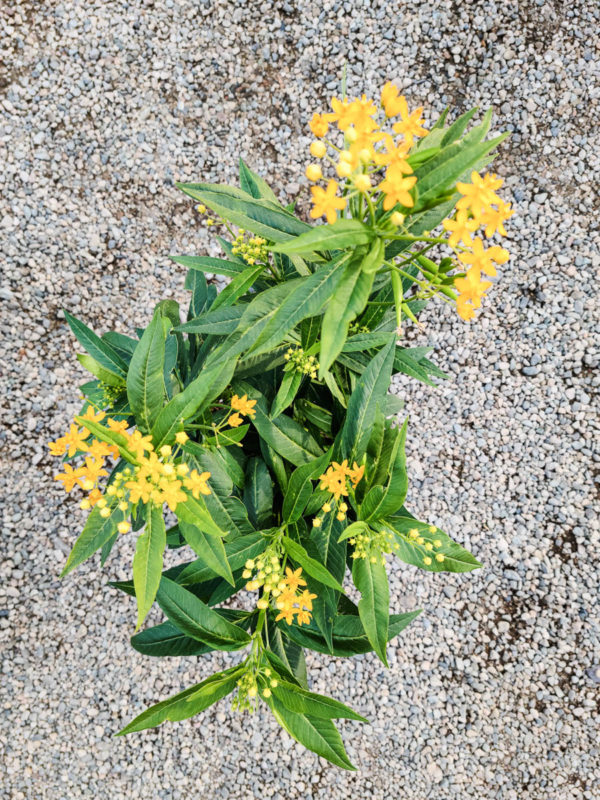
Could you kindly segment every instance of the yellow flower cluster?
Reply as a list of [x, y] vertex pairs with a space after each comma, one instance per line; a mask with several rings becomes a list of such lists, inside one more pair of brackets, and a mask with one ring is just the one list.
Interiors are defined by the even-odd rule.
[[249, 665], [250, 668], [241, 676], [237, 683], [238, 692], [232, 703], [232, 709], [242, 711], [254, 711], [255, 707], [256, 698], [259, 692], [259, 681], [263, 685], [262, 694], [264, 698], [269, 698], [272, 694], [271, 689], [277, 687], [278, 681], [269, 667], [263, 667], [253, 668]]
[[233, 428], [239, 427], [243, 422], [242, 415], [248, 416], [252, 419], [256, 413], [254, 407], [256, 404], [256, 400], [250, 400], [245, 393], [241, 398], [236, 394], [234, 394], [231, 400], [231, 407], [234, 412], [228, 419], [227, 422]]
[[[101, 516], [110, 517], [112, 501], [118, 501], [120, 509], [124, 511], [140, 501], [161, 505], [166, 503], [173, 512], [179, 503], [188, 499], [188, 491], [194, 498], [211, 493], [207, 485], [211, 473], [192, 470], [183, 462], [175, 463], [172, 446], [164, 445], [155, 453], [150, 436], [143, 436], [137, 429], [129, 434], [126, 421], [107, 418], [107, 429], [124, 436], [126, 449], [135, 459], [135, 463], [118, 473], [103, 495], [98, 485], [100, 478], [109, 476], [105, 468], [105, 457], [119, 458], [119, 448], [97, 439], [88, 442], [91, 433], [85, 428], [72, 425], [68, 434], [49, 444], [51, 455], [66, 455], [70, 457], [80, 454], [84, 454], [84, 465], [76, 468], [67, 463], [63, 464], [64, 472], [56, 475], [55, 480], [60, 480], [68, 493], [77, 485], [90, 494], [81, 502], [82, 509], [88, 509], [96, 505], [101, 509]], [[83, 417], [99, 424], [105, 417], [105, 411], [96, 412], [90, 406]], [[189, 437], [181, 430], [175, 436], [176, 444], [183, 445]], [[119, 528], [123, 533], [129, 531], [129, 523], [122, 522]], [[108, 503], [106, 497], [113, 498]]]
[[145, 443], [144, 450], [148, 449], [148, 455], [140, 449], [137, 453], [137, 463], [131, 471], [128, 467], [123, 473], [128, 479], [124, 486], [128, 490], [130, 502], [134, 504], [140, 501], [162, 506], [165, 502], [171, 510], [175, 511], [178, 504], [186, 501], [189, 493], [197, 500], [202, 495], [209, 495], [211, 492], [206, 483], [211, 476], [209, 472], [198, 473], [196, 469], [191, 470], [187, 464], [182, 462], [175, 463], [171, 446], [167, 445], [162, 446], [157, 453], [153, 451], [151, 444]]
[[[357, 486], [364, 474], [365, 465], [359, 466], [355, 460], [352, 469], [348, 465], [348, 461], [346, 458], [342, 463], [332, 462], [324, 474], [319, 477], [321, 490], [330, 493], [334, 502], [333, 507], [337, 507], [336, 518], [340, 521], [345, 520], [348, 507], [344, 501], [340, 502], [343, 496], [348, 496], [349, 492], [348, 479], [353, 491]], [[326, 502], [322, 507], [323, 514], [328, 514], [332, 509], [331, 502]], [[322, 518], [318, 516], [313, 519], [313, 526], [319, 528], [322, 523]]]
[[461, 244], [466, 248], [459, 253], [458, 260], [468, 268], [464, 277], [457, 277], [454, 281], [454, 286], [459, 292], [457, 303], [458, 314], [466, 321], [474, 316], [474, 310], [480, 307], [482, 298], [493, 283], [482, 279], [482, 273], [493, 278], [497, 273], [495, 264], [505, 264], [509, 258], [509, 252], [498, 245], [485, 248], [483, 239], [471, 235], [480, 227], [484, 227], [485, 237], [490, 238], [495, 234], [506, 235], [504, 224], [514, 213], [509, 204], [504, 203], [495, 192], [502, 186], [503, 180], [496, 175], [488, 173], [482, 176], [473, 170], [470, 183], [457, 182], [457, 190], [463, 195], [457, 204], [455, 217], [443, 220], [443, 226], [450, 234], [448, 241], [451, 247], [457, 247]]
[[[93, 507], [103, 495], [97, 486], [100, 478], [108, 476], [108, 472], [104, 469], [107, 456], [116, 459], [120, 455], [117, 447], [95, 439], [88, 443], [90, 432], [84, 427], [72, 424], [68, 433], [55, 441], [49, 443], [50, 455], [74, 457], [81, 454], [84, 458], [84, 465], [75, 468], [66, 461], [63, 465], [64, 472], [56, 474], [54, 479], [61, 482], [66, 492], [70, 492], [77, 486], [90, 494], [81, 502], [82, 508], [87, 509]], [[99, 422], [104, 419], [105, 415], [103, 411], [96, 412], [90, 405], [82, 418], [95, 422]]]
[[[366, 197], [368, 204], [377, 192], [383, 193], [383, 208], [387, 211], [399, 205], [409, 209], [415, 204], [411, 192], [417, 181], [407, 157], [415, 139], [427, 135], [422, 118], [422, 107], [410, 112], [405, 97], [400, 95], [396, 86], [389, 82], [383, 87], [380, 106], [365, 96], [350, 101], [331, 98], [332, 112], [323, 114], [315, 113], [308, 126], [317, 138], [310, 146], [311, 156], [320, 159], [326, 158], [333, 166], [338, 176], [348, 182], [343, 197], [338, 196], [339, 184], [333, 179], [329, 180], [326, 187], [316, 186], [311, 187], [313, 206], [310, 216], [315, 219], [324, 215], [331, 225], [337, 217], [337, 212], [344, 209], [349, 198], [357, 193]], [[335, 123], [344, 136], [344, 145], [342, 150], [331, 141], [319, 141], [328, 135], [330, 123]], [[400, 117], [391, 129], [399, 138], [382, 129], [376, 118], [381, 110], [387, 118]], [[323, 171], [319, 163], [311, 163], [306, 170], [306, 177], [315, 184], [323, 178]], [[389, 217], [393, 224], [401, 226], [405, 217], [397, 211]], [[384, 179], [377, 186], [372, 183], [385, 168]], [[335, 158], [328, 155], [328, 147], [335, 152]]]
[[319, 363], [314, 355], [306, 355], [303, 349], [299, 347], [297, 348], [289, 348], [284, 356], [285, 361], [289, 363], [285, 368], [303, 374], [308, 375], [314, 380], [317, 376], [317, 372], [319, 368]]
[[236, 237], [233, 243], [232, 254], [241, 256], [247, 264], [253, 265], [257, 262], [266, 262], [268, 255], [268, 250], [266, 246], [266, 240], [260, 236], [251, 237], [247, 242], [245, 239], [245, 230], [240, 228]]
[[276, 549], [270, 548], [257, 559], [250, 559], [246, 562], [242, 577], [251, 578], [246, 585], [247, 591], [255, 591], [262, 587], [263, 591], [262, 597], [257, 601], [257, 607], [262, 610], [269, 607], [271, 596], [275, 601], [275, 606], [280, 612], [275, 620], [285, 619], [288, 625], [292, 624], [296, 615], [297, 624], [309, 623], [311, 618], [312, 601], [317, 597], [306, 589], [298, 593], [299, 586], [306, 586], [306, 582], [302, 577], [302, 567], [294, 570], [287, 566], [284, 574], [279, 553]]

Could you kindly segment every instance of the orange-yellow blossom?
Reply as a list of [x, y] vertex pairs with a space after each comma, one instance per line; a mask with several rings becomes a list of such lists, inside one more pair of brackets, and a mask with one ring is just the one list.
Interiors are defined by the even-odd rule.
[[337, 196], [338, 185], [336, 181], [330, 179], [326, 190], [319, 186], [315, 186], [311, 187], [313, 207], [310, 213], [311, 218], [315, 219], [321, 216], [325, 215], [328, 223], [333, 224], [337, 218], [337, 211], [345, 208], [346, 202], [345, 200]]

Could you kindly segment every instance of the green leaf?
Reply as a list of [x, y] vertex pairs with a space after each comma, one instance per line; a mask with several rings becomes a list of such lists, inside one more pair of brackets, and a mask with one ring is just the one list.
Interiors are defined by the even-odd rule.
[[227, 621], [188, 590], [163, 576], [161, 580], [157, 596], [158, 603], [168, 618], [180, 631], [189, 636], [205, 643], [216, 649], [230, 651], [242, 648], [250, 642], [251, 636], [239, 627]]
[[176, 263], [191, 269], [198, 270], [205, 273], [222, 275], [229, 277], [235, 277], [244, 271], [246, 265], [240, 262], [211, 257], [181, 256], [174, 256], [172, 255], [168, 257]]
[[325, 469], [331, 457], [331, 449], [320, 457], [297, 468], [290, 477], [283, 502], [282, 513], [282, 519], [289, 524], [296, 522], [302, 515], [307, 503], [313, 492], [312, 480], [319, 476]]
[[217, 296], [212, 306], [212, 310], [216, 310], [221, 307], [225, 307], [230, 306], [247, 292], [255, 283], [265, 269], [263, 264], [250, 266], [232, 280]]
[[174, 332], [191, 333], [200, 333], [220, 335], [226, 335], [233, 332], [237, 327], [244, 312], [245, 306], [234, 306], [221, 308], [214, 311], [212, 310], [202, 314], [202, 315], [176, 327]]
[[165, 622], [147, 629], [131, 637], [130, 641], [133, 648], [142, 654], [154, 657], [176, 657], [201, 655], [210, 652], [212, 648], [205, 644], [183, 634], [171, 622]]
[[[333, 649], [330, 648], [312, 620], [309, 626], [285, 625], [288, 636], [300, 645], [318, 652], [339, 657], [351, 657], [357, 654], [371, 652], [373, 649], [366, 635], [359, 616], [340, 614], [334, 619], [333, 636]], [[388, 641], [392, 640], [420, 614], [421, 610], [397, 615], [390, 615], [388, 629]]]
[[234, 587], [235, 583], [222, 538], [218, 535], [206, 533], [195, 525], [180, 521], [179, 528], [186, 542], [210, 571], [228, 581]]
[[324, 304], [337, 294], [339, 281], [349, 254], [344, 254], [339, 258], [327, 263], [310, 276], [296, 280], [294, 290], [288, 295], [274, 315], [269, 321], [252, 348], [252, 352], [256, 355], [269, 351], [281, 343], [286, 334], [303, 320], [313, 316], [319, 312]]
[[152, 505], [148, 514], [144, 533], [138, 537], [133, 562], [133, 578], [137, 603], [138, 615], [136, 629], [140, 627], [154, 602], [160, 581], [163, 562], [163, 555], [166, 545], [166, 529], [161, 507]]
[[361, 596], [358, 606], [359, 615], [368, 639], [374, 650], [383, 663], [387, 667], [386, 645], [388, 640], [389, 601], [389, 586], [385, 564], [378, 559], [373, 564], [369, 558], [355, 558], [352, 569], [353, 581]]
[[[418, 521], [411, 517], [394, 516], [384, 520], [383, 526], [394, 533], [398, 549], [394, 548], [394, 553], [403, 561], [431, 572], [450, 572], [459, 573], [471, 571], [482, 566], [472, 555], [438, 528]], [[437, 555], [443, 556], [443, 561], [438, 561]], [[411, 531], [415, 531], [416, 535], [411, 536]], [[426, 563], [428, 558], [431, 563]]]
[[124, 377], [120, 374], [108, 370], [92, 357], [86, 354], [81, 353], [77, 355], [77, 359], [82, 366], [89, 372], [105, 384], [116, 387], [124, 387]]
[[373, 230], [358, 220], [352, 219], [338, 219], [335, 223], [328, 225], [319, 225], [289, 241], [283, 243], [272, 248], [274, 252], [281, 252], [287, 254], [309, 254], [315, 251], [346, 249], [368, 244], [372, 241], [375, 235]]
[[460, 116], [454, 123], [447, 128], [440, 143], [442, 147], [446, 146], [461, 138], [470, 121], [477, 112], [479, 108], [475, 107]]
[[164, 397], [164, 387], [163, 368], [165, 353], [165, 331], [162, 315], [157, 311], [138, 343], [132, 357], [127, 375], [127, 393], [130, 407], [142, 432], [150, 431], [163, 405]]
[[175, 513], [179, 521], [199, 528], [206, 533], [213, 536], [220, 537], [225, 536], [228, 531], [223, 531], [213, 520], [205, 504], [204, 497], [200, 494], [197, 500], [188, 494], [187, 500], [177, 504]]
[[358, 383], [349, 400], [346, 418], [340, 437], [340, 446], [342, 457], [351, 459], [359, 457], [363, 451], [370, 436], [377, 411], [383, 403], [391, 378], [391, 373], [394, 354], [395, 334], [391, 334], [388, 343], [373, 357]]
[[363, 333], [352, 336], [347, 339], [343, 347], [341, 352], [346, 353], [361, 352], [380, 347], [388, 342], [390, 337], [390, 333], [386, 331], [381, 332]]
[[294, 291], [298, 284], [305, 279], [298, 278], [272, 287], [259, 294], [246, 308], [241, 318], [237, 329], [221, 346], [213, 350], [207, 361], [207, 365], [221, 362], [225, 359], [230, 359], [236, 357], [254, 345], [261, 333], [273, 316], [277, 313], [288, 294]]
[[260, 400], [255, 407], [256, 414], [252, 421], [259, 434], [273, 450], [296, 466], [311, 462], [322, 454], [320, 447], [311, 435], [300, 425], [294, 420], [284, 414], [280, 415], [274, 419], [270, 419], [265, 412], [264, 401], [257, 393], [250, 388], [249, 394]]
[[264, 461], [258, 457], [253, 457], [248, 461], [245, 472], [246, 478], [243, 497], [250, 521], [259, 530], [268, 528], [272, 524], [273, 506], [273, 489], [272, 480]]
[[267, 200], [276, 205], [280, 205], [280, 202], [272, 190], [264, 180], [264, 179], [250, 169], [240, 157], [239, 164], [239, 169], [240, 185], [243, 190], [254, 198]]
[[198, 413], [223, 391], [230, 381], [236, 364], [236, 358], [229, 361], [222, 361], [204, 369], [200, 375], [188, 385], [184, 391], [174, 396], [160, 411], [152, 428], [152, 436], [155, 449], [159, 449], [163, 444], [172, 444], [176, 433], [185, 421]]
[[309, 555], [304, 547], [290, 538], [286, 536], [281, 541], [284, 548], [293, 561], [299, 565], [305, 572], [313, 577], [321, 583], [338, 591], [343, 592], [343, 587], [330, 573], [323, 565]]
[[280, 679], [277, 686], [272, 690], [275, 697], [291, 712], [303, 714], [322, 719], [350, 719], [368, 723], [368, 720], [342, 703], [328, 697], [305, 690], [301, 687]]
[[276, 205], [266, 200], [258, 200], [241, 190], [226, 185], [214, 184], [179, 184], [175, 185], [197, 201], [206, 205], [214, 212], [236, 225], [275, 242], [283, 242], [310, 229], [310, 227]]
[[346, 268], [326, 308], [322, 323], [321, 342], [319, 361], [320, 365], [319, 375], [321, 379], [342, 349], [346, 340], [350, 322], [358, 316], [365, 308], [373, 285], [375, 274], [362, 271], [360, 262], [353, 260]]
[[117, 530], [117, 525], [123, 518], [123, 512], [119, 510], [116, 501], [110, 500], [115, 504], [106, 506], [111, 512], [107, 518], [101, 517], [100, 510], [96, 505], [90, 513], [83, 530], [75, 544], [60, 575], [61, 578], [85, 561], [105, 544], [114, 534]]
[[[226, 540], [224, 544], [226, 556], [232, 571], [236, 571], [242, 569], [248, 559], [253, 559], [263, 553], [267, 546], [269, 540], [260, 533], [254, 532], [230, 541]], [[203, 559], [198, 559], [185, 566], [177, 578], [177, 582], [182, 585], [191, 585], [208, 581], [212, 577], [213, 571], [207, 568]]]
[[[361, 505], [359, 519], [368, 521], [377, 520], [397, 512], [405, 502], [408, 486], [408, 479], [406, 469], [405, 444], [408, 419], [405, 421], [401, 429], [394, 429], [386, 431], [386, 439], [392, 439], [389, 446], [384, 445], [383, 454], [388, 455], [391, 460], [377, 465], [377, 477], [381, 480], [387, 479], [385, 485], [375, 485], [370, 489]], [[388, 474], [388, 463], [391, 469]]]
[[229, 694], [235, 689], [237, 681], [243, 670], [240, 666], [235, 666], [223, 672], [217, 673], [204, 681], [191, 687], [176, 695], [151, 707], [139, 715], [116, 735], [124, 735], [149, 728], [156, 727], [166, 721], [180, 721], [194, 716], [207, 708], [223, 697]]
[[301, 372], [291, 370], [284, 373], [281, 383], [276, 396], [272, 404], [270, 416], [272, 420], [285, 410], [293, 401], [302, 383], [304, 376]]
[[113, 347], [107, 341], [100, 338], [89, 328], [83, 323], [64, 310], [65, 317], [73, 333], [79, 342], [89, 354], [92, 358], [108, 371], [124, 377], [127, 371], [127, 364]]
[[306, 665], [303, 648], [287, 637], [284, 633], [273, 621], [273, 617], [267, 617], [269, 650], [265, 649], [264, 654], [277, 673], [286, 677], [291, 681], [295, 681], [304, 688], [308, 688]]
[[336, 765], [347, 770], [352, 770], [356, 769], [349, 760], [339, 733], [331, 720], [317, 718], [289, 711], [277, 698], [272, 696], [266, 701], [279, 724], [295, 739], [302, 745]]

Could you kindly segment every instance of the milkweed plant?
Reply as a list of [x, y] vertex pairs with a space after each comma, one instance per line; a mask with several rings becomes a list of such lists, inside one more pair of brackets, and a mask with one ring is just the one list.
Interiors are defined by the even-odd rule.
[[[84, 492], [79, 505], [90, 513], [62, 571], [64, 576], [99, 550], [103, 566], [122, 535], [136, 536], [131, 580], [110, 583], [137, 601], [137, 627], [130, 644], [143, 655], [168, 658], [198, 656], [214, 651], [240, 651], [236, 663], [140, 713], [120, 733], [125, 734], [192, 717], [231, 693], [234, 709], [252, 711], [264, 704], [290, 736], [339, 767], [352, 769], [334, 719], [367, 720], [341, 702], [308, 690], [305, 649], [340, 658], [373, 651], [387, 667], [386, 645], [421, 613], [391, 613], [387, 567], [392, 557], [426, 572], [468, 572], [481, 564], [437, 526], [414, 518], [407, 507], [406, 422], [398, 423], [403, 403], [389, 391], [392, 374], [401, 373], [430, 386], [447, 376], [428, 358], [429, 348], [405, 346], [403, 334], [432, 299], [450, 304], [464, 321], [473, 318], [509, 252], [485, 241], [505, 234], [504, 223], [514, 212], [496, 193], [503, 180], [484, 170], [506, 134], [487, 139], [492, 113], [473, 127], [474, 108], [447, 125], [446, 112], [427, 130], [421, 108], [411, 111], [393, 83], [384, 85], [380, 100], [332, 98], [330, 111], [310, 119], [312, 163], [305, 168], [312, 195], [311, 219], [327, 222], [311, 226], [278, 199], [265, 181], [240, 161], [239, 188], [221, 184], [178, 184], [195, 202], [205, 224], [217, 231], [224, 258], [190, 255], [171, 258], [187, 270], [188, 308], [184, 315], [174, 299], [159, 301], [145, 330], [97, 334], [65, 311], [66, 318], [84, 353], [77, 359], [95, 377], [80, 388], [85, 402], [66, 435], [49, 444], [51, 454], [63, 459], [58, 479], [67, 491]], [[166, 618], [159, 624], [139, 630], [155, 601]], [[224, 275], [231, 280], [219, 294], [204, 273]], [[164, 570], [165, 548], [180, 552], [181, 563]]]

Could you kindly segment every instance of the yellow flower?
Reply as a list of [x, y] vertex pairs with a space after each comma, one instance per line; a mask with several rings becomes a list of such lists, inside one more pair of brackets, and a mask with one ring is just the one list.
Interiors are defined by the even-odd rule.
[[104, 459], [96, 459], [89, 456], [85, 458], [85, 467], [82, 474], [86, 479], [96, 483], [100, 477], [104, 477], [108, 475], [107, 471], [103, 469], [104, 463]]
[[327, 134], [329, 126], [328, 122], [324, 115], [319, 114], [315, 113], [309, 123], [309, 126], [312, 132], [317, 138], [321, 138]]
[[149, 483], [146, 477], [138, 474], [135, 480], [128, 481], [125, 485], [128, 490], [129, 488], [129, 498], [132, 503], [136, 503], [140, 500], [146, 504], [150, 499], [153, 488], [153, 484]]
[[311, 620], [311, 616], [309, 612], [305, 610], [299, 609], [296, 612], [296, 621], [298, 625], [302, 625], [304, 623], [309, 624]]
[[[323, 116], [329, 121], [337, 122], [338, 128], [342, 131], [346, 130], [354, 122], [354, 111], [350, 103], [344, 100], [342, 101], [334, 97], [331, 100], [331, 106], [333, 110], [333, 113], [329, 113]], [[317, 135], [314, 130], [312, 131]]]
[[503, 223], [511, 217], [514, 213], [509, 204], [500, 201], [497, 209], [490, 206], [484, 209], [481, 215], [481, 223], [485, 226], [485, 234], [487, 238], [491, 238], [496, 232], [503, 236], [507, 236]]
[[102, 497], [102, 493], [99, 488], [94, 488], [88, 495], [87, 500], [92, 508]]
[[354, 180], [354, 184], [356, 188], [360, 193], [364, 193], [368, 191], [371, 187], [371, 181], [368, 175], [364, 174], [358, 174]]
[[81, 416], [87, 420], [98, 422], [102, 421], [106, 415], [104, 411], [98, 411], [97, 413], [91, 404], [86, 410], [85, 414]]
[[175, 440], [177, 444], [183, 445], [188, 441], [189, 437], [185, 431], [178, 431], [175, 437]]
[[126, 434], [128, 426], [127, 420], [117, 420], [109, 417], [107, 421], [109, 429], [117, 433]]
[[290, 591], [294, 592], [301, 586], [305, 586], [306, 582], [301, 576], [302, 572], [302, 568], [300, 566], [297, 570], [293, 571], [290, 567], [286, 567], [286, 575], [285, 580], [288, 587]]
[[289, 625], [293, 624], [295, 611], [297, 610], [290, 606], [287, 605], [282, 608], [280, 612], [275, 619], [278, 621], [285, 618], [286, 623]]
[[413, 207], [414, 201], [409, 192], [417, 182], [416, 176], [404, 177], [401, 169], [396, 164], [387, 169], [385, 180], [380, 184], [379, 188], [386, 195], [383, 204], [384, 210], [389, 210], [399, 203], [407, 207]]
[[460, 295], [461, 303], [468, 301], [472, 303], [474, 308], [478, 308], [481, 304], [481, 299], [485, 293], [492, 285], [490, 281], [481, 280], [481, 275], [477, 269], [473, 268], [466, 273], [465, 278], [456, 278], [453, 283]]
[[88, 452], [93, 458], [98, 459], [111, 455], [113, 455], [113, 447], [102, 441], [94, 439], [91, 444], [87, 448]]
[[463, 196], [458, 202], [456, 206], [457, 210], [468, 209], [472, 212], [475, 217], [479, 218], [484, 209], [493, 204], [499, 204], [501, 200], [490, 187], [497, 185], [497, 181], [490, 181], [490, 177], [496, 177], [487, 175], [482, 177], [474, 170], [471, 174], [471, 183], [457, 182], [456, 188]]
[[319, 186], [311, 187], [313, 207], [310, 213], [311, 218], [315, 219], [321, 216], [325, 215], [328, 223], [333, 224], [337, 218], [337, 210], [345, 209], [346, 201], [336, 196], [338, 185], [336, 181], [330, 179], [326, 190]]
[[227, 422], [231, 427], [236, 428], [240, 426], [243, 422], [242, 417], [237, 413], [233, 413], [229, 418]]
[[364, 474], [365, 469], [365, 465], [359, 466], [355, 460], [352, 469], [347, 472], [352, 482], [354, 489], [362, 478]]
[[[473, 306], [465, 299], [459, 296], [456, 301], [457, 311], [458, 315], [464, 320], [467, 321], [475, 316], [475, 312]], [[426, 563], [431, 563], [431, 560], [427, 561], [426, 559]]]
[[162, 502], [166, 502], [171, 511], [175, 511], [178, 503], [187, 501], [187, 494], [181, 490], [182, 484], [178, 479], [161, 486], [162, 493], [161, 500]]
[[387, 82], [383, 87], [381, 93], [381, 102], [387, 117], [395, 116], [400, 113], [401, 107], [398, 87], [391, 82]]
[[256, 413], [254, 407], [257, 401], [248, 399], [247, 394], [244, 394], [241, 398], [236, 394], [232, 397], [231, 404], [231, 408], [250, 417], [254, 417]]
[[316, 599], [317, 595], [310, 593], [306, 588], [302, 593], [297, 599], [299, 604], [301, 608], [306, 610], [311, 611], [313, 607], [312, 604], [312, 600]]
[[128, 438], [128, 448], [140, 459], [146, 451], [150, 452], [153, 450], [152, 439], [150, 435], [144, 436], [139, 430], [135, 430]]
[[352, 118], [351, 120], [357, 131], [358, 132], [370, 133], [379, 127], [373, 118], [377, 112], [377, 107], [374, 102], [363, 94], [362, 97], [351, 102], [349, 107]]
[[85, 440], [89, 435], [89, 431], [86, 429], [79, 430], [76, 425], [72, 424], [69, 431], [63, 439], [68, 456], [71, 457], [78, 451], [87, 451], [87, 447]]
[[407, 103], [404, 96], [399, 96], [397, 102], [397, 114], [401, 116], [401, 121], [394, 124], [393, 128], [394, 132], [404, 136], [407, 142], [412, 144], [415, 137], [422, 137], [426, 135], [427, 131], [423, 126], [422, 114], [423, 110], [421, 106], [411, 113], [409, 112]]
[[55, 441], [48, 442], [48, 446], [50, 450], [50, 454], [53, 456], [59, 456], [63, 455], [66, 451], [67, 446], [67, 442], [65, 437], [61, 437]]
[[210, 472], [199, 473], [195, 468], [185, 480], [184, 483], [185, 487], [190, 491], [195, 499], [199, 499], [199, 494], [207, 495], [211, 494], [211, 491], [207, 485], [207, 481], [211, 476]]
[[63, 465], [65, 472], [55, 475], [54, 479], [63, 482], [63, 487], [66, 492], [70, 492], [76, 485], [83, 483], [85, 469], [81, 467], [74, 469], [70, 464], [66, 463]]
[[443, 219], [443, 227], [447, 230], [451, 232], [448, 242], [451, 247], [456, 247], [461, 242], [467, 246], [471, 246], [473, 241], [471, 234], [478, 228], [478, 222], [475, 218], [470, 218], [466, 209], [457, 212], [455, 219]]
[[486, 274], [492, 277], [496, 276], [497, 272], [493, 262], [500, 264], [506, 263], [510, 257], [508, 251], [497, 245], [485, 249], [482, 239], [478, 237], [473, 240], [471, 252], [460, 253], [458, 257], [462, 263], [469, 265]]
[[383, 136], [385, 147], [385, 151], [378, 151], [374, 158], [375, 162], [379, 165], [385, 166], [398, 165], [401, 171], [406, 174], [410, 174], [414, 171], [406, 159], [410, 146], [403, 140], [397, 145], [391, 135], [386, 133]]

